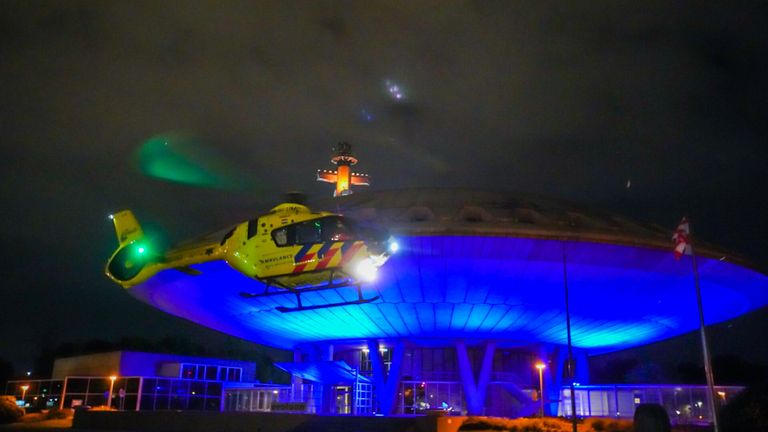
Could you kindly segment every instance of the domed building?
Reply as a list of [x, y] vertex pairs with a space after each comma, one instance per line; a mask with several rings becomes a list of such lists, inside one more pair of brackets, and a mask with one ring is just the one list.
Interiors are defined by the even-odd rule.
[[[243, 297], [242, 293], [256, 291], [259, 283], [231, 269], [223, 260], [195, 265], [196, 276], [169, 269], [129, 291], [135, 297], [169, 313], [240, 338], [294, 352], [294, 362], [277, 364], [294, 375], [290, 399], [309, 401], [315, 412], [406, 414], [422, 413], [435, 408], [473, 414], [513, 416], [529, 415], [539, 410], [541, 386], [547, 414], [563, 413], [564, 384], [571, 382], [564, 370], [567, 358], [565, 283], [568, 287], [574, 364], [573, 380], [582, 388], [589, 384], [588, 357], [658, 341], [698, 329], [699, 321], [690, 256], [673, 259], [669, 228], [643, 224], [616, 215], [592, 211], [567, 203], [518, 194], [462, 189], [410, 189], [356, 193], [309, 204], [312, 208], [342, 213], [360, 223], [386, 227], [398, 241], [399, 249], [380, 270], [377, 281], [362, 287], [365, 295], [380, 297], [371, 303], [282, 313], [278, 308], [294, 306], [294, 296]], [[740, 258], [718, 248], [696, 242], [706, 322], [713, 325], [768, 304], [768, 278]], [[632, 392], [627, 398], [587, 392], [578, 402], [593, 415], [630, 415], [641, 398]], [[309, 306], [354, 301], [359, 295], [353, 287], [302, 293], [302, 304]], [[543, 361], [543, 371], [533, 365]]]

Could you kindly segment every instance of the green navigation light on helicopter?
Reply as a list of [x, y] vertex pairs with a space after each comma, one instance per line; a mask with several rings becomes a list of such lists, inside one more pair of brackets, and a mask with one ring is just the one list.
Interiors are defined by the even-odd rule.
[[143, 243], [135, 243], [132, 247], [134, 258], [142, 260], [149, 258], [150, 252], [150, 248], [147, 244]]

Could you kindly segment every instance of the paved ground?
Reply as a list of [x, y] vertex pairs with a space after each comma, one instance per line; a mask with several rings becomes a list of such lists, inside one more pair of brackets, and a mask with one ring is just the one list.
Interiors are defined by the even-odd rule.
[[[63, 419], [43, 420], [39, 414], [28, 414], [19, 422], [11, 424], [0, 424], [0, 432], [25, 431], [64, 432], [72, 432], [71, 428], [73, 419], [71, 418]], [[672, 429], [676, 432], [711, 432], [712, 428], [689, 426], [679, 426]]]
[[42, 430], [50, 432], [63, 431], [69, 431], [72, 425], [72, 417], [61, 419], [43, 420], [40, 414], [27, 414], [22, 419], [22, 421], [10, 424], [0, 425], [0, 431], [17, 431]]

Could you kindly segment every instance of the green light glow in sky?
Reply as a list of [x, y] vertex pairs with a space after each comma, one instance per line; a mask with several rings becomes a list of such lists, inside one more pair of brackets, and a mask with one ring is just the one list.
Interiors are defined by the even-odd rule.
[[230, 189], [238, 187], [238, 183], [235, 179], [235, 169], [221, 157], [194, 137], [179, 133], [172, 132], [154, 136], [142, 143], [136, 153], [137, 164], [140, 171], [147, 176], [163, 180], [196, 186], [212, 188]]

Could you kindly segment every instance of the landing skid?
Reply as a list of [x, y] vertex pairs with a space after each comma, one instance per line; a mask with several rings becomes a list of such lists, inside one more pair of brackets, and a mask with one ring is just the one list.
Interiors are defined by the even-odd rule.
[[[274, 308], [280, 312], [285, 313], [312, 310], [352, 305], [357, 305], [369, 303], [378, 300], [380, 296], [365, 298], [363, 295], [360, 283], [356, 283], [350, 280], [346, 280], [341, 282], [333, 282], [333, 274], [330, 275], [329, 282], [321, 285], [317, 285], [301, 287], [289, 287], [272, 280], [267, 280], [264, 292], [258, 293], [251, 293], [241, 292], [240, 296], [247, 299], [280, 295], [292, 294], [296, 296], [297, 307], [292, 307], [281, 306]], [[357, 288], [358, 299], [349, 301], [306, 306], [302, 304], [301, 294], [311, 292], [344, 288], [353, 286]]]
[[275, 308], [282, 313], [296, 312], [301, 311], [313, 310], [352, 305], [357, 305], [369, 303], [378, 300], [380, 296], [375, 296], [371, 298], [363, 298], [360, 287], [358, 285], [358, 300], [334, 303], [323, 304], [307, 306], [302, 305], [300, 296], [297, 294], [297, 307], [290, 307], [280, 306]]

